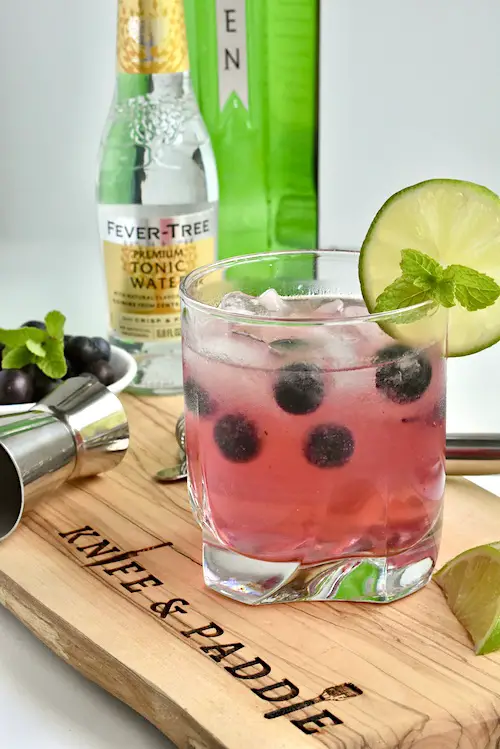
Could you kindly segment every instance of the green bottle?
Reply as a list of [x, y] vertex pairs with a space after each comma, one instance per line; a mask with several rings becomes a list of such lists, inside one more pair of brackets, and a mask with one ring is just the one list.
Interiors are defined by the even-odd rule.
[[[204, 120], [209, 131], [217, 162], [220, 193], [218, 254], [221, 259], [243, 254], [290, 249], [308, 249], [317, 247], [317, 116], [318, 0], [185, 0], [185, 7], [193, 84]], [[296, 272], [309, 279], [314, 270], [309, 262]]]

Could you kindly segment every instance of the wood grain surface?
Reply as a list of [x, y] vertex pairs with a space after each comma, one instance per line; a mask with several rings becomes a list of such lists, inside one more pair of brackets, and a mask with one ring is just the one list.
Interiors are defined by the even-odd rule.
[[[139, 399], [123, 397], [131, 423], [132, 449], [121, 467], [110, 474], [64, 488], [27, 515], [17, 532], [0, 546], [0, 601], [60, 657], [144, 716], [184, 749], [311, 749], [321, 745], [330, 749], [494, 749], [500, 748], [500, 654], [476, 657], [465, 632], [453, 616], [434, 582], [415, 595], [391, 605], [309, 603], [251, 608], [225, 599], [203, 587], [200, 533], [191, 516], [184, 483], [167, 487], [154, 484], [150, 475], [173, 460], [177, 451], [173, 434], [181, 399]], [[455, 478], [448, 483], [441, 562], [472, 545], [500, 539], [500, 500], [463, 480]]]

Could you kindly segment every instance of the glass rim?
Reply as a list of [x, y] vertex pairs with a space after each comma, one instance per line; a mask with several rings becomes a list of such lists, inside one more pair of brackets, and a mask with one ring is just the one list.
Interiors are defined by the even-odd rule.
[[242, 255], [232, 257], [201, 266], [192, 271], [182, 279], [179, 289], [180, 298], [185, 306], [194, 308], [198, 311], [232, 322], [248, 324], [287, 325], [314, 325], [343, 326], [364, 323], [390, 321], [397, 324], [398, 317], [417, 310], [431, 309], [434, 304], [432, 300], [421, 302], [410, 306], [377, 313], [370, 313], [349, 318], [315, 317], [279, 317], [273, 314], [265, 315], [249, 314], [245, 312], [225, 310], [194, 298], [189, 292], [189, 287], [211, 273], [230, 268], [238, 264], [250, 264], [265, 260], [271, 261], [280, 258], [303, 255], [309, 255], [316, 258], [333, 254], [359, 258], [360, 250], [338, 250], [333, 248], [328, 250], [315, 249], [303, 250], [289, 250]]

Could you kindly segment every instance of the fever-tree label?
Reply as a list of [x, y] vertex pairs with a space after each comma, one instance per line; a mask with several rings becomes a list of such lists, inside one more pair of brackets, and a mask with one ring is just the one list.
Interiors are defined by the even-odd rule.
[[182, 278], [197, 267], [212, 261], [214, 256], [215, 218], [213, 209], [207, 209], [197, 213], [159, 218], [139, 218], [115, 215], [108, 211], [103, 212], [101, 222], [110, 312], [112, 327], [125, 338], [147, 341], [154, 340], [174, 340], [180, 338], [180, 310], [179, 287]]

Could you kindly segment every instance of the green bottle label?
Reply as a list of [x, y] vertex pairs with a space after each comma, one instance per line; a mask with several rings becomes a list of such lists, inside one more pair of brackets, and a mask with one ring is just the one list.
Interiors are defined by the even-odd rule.
[[218, 45], [218, 69], [219, 103], [220, 110], [223, 111], [231, 95], [236, 95], [244, 107], [248, 110], [248, 72], [247, 49], [246, 0], [216, 0], [217, 33]]

